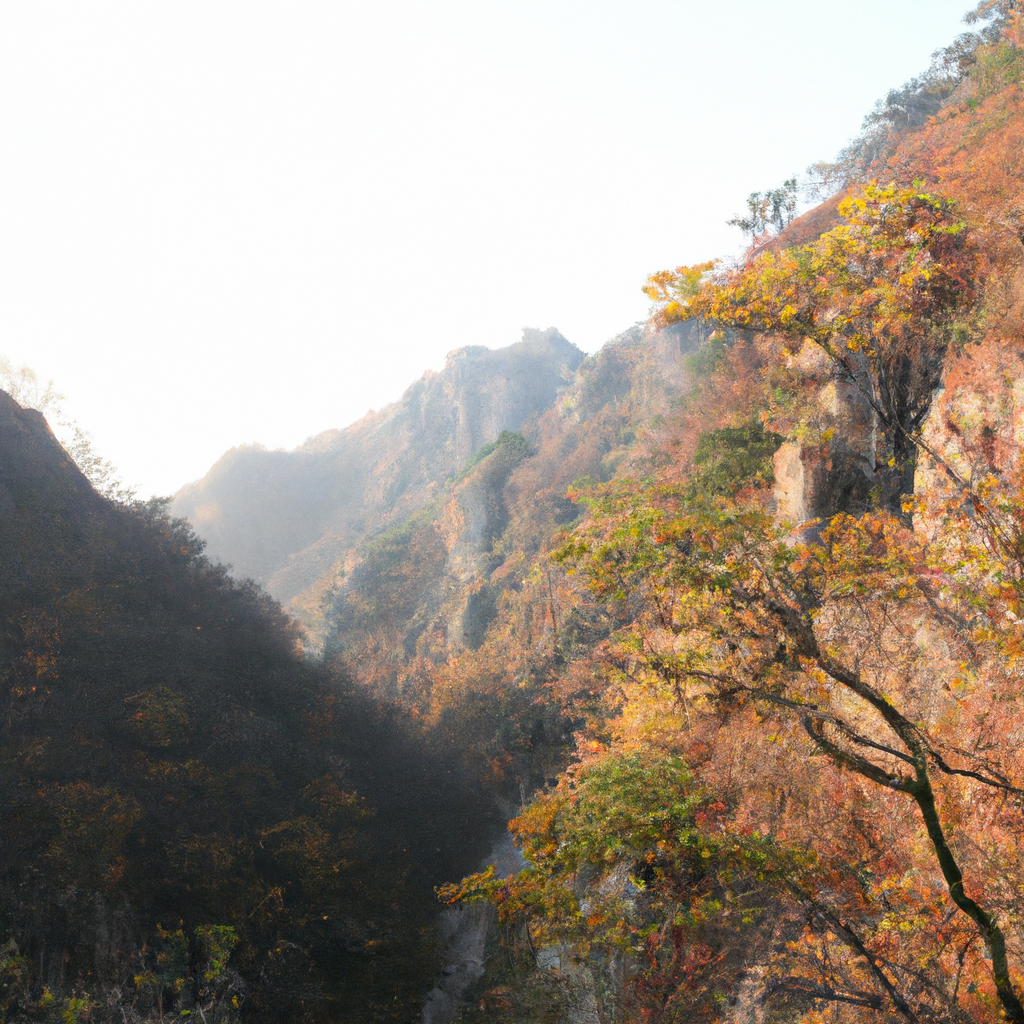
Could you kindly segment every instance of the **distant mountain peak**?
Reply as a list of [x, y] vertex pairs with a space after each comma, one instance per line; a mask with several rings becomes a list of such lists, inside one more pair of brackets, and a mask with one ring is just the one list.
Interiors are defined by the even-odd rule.
[[506, 431], [520, 432], [554, 405], [586, 356], [556, 329], [524, 328], [521, 340], [504, 347], [464, 346], [449, 353], [442, 371], [424, 373], [397, 401], [343, 428], [322, 431], [292, 452], [270, 452], [250, 446], [228, 451], [203, 479], [181, 489], [173, 502], [172, 511], [189, 519], [209, 543], [209, 552], [234, 566], [235, 573], [262, 581], [286, 602], [305, 590], [333, 564], [341, 552], [376, 524], [406, 516], [423, 504], [447, 479], [457, 475], [467, 460]]

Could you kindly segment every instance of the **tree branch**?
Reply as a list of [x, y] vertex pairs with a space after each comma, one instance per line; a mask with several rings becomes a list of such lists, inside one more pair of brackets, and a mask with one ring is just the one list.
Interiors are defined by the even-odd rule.
[[811, 911], [824, 919], [842, 938], [844, 942], [858, 953], [864, 960], [870, 972], [885, 991], [896, 1010], [909, 1021], [916, 1024], [917, 1016], [891, 980], [876, 963], [876, 958], [866, 946], [853, 929], [833, 912], [795, 885], [790, 885], [791, 889]]
[[945, 774], [961, 776], [973, 779], [988, 786], [1019, 795], [1024, 795], [1024, 789], [1016, 787], [995, 775], [991, 776], [969, 769], [955, 768], [949, 765], [937, 751], [931, 750], [931, 756], [937, 768]]
[[881, 997], [867, 992], [855, 992], [845, 993], [792, 976], [787, 976], [775, 980], [766, 987], [764, 994], [765, 1000], [779, 993], [801, 995], [813, 1000], [821, 1000], [829, 1002], [838, 1002], [865, 1007], [876, 1010], [881, 1008], [883, 1001]]
[[819, 723], [808, 714], [802, 720], [802, 725], [814, 743], [840, 766], [853, 771], [883, 787], [905, 792], [909, 792], [915, 780], [906, 776], [889, 772], [860, 756], [844, 749], [827, 738], [819, 727]]

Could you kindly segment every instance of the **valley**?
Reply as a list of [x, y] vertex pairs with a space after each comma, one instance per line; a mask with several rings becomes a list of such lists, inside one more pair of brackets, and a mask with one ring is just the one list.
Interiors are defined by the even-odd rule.
[[935, 55], [930, 71], [887, 95], [837, 161], [813, 168], [820, 201], [798, 216], [795, 181], [749, 197], [743, 257], [654, 271], [644, 285], [652, 314], [587, 356], [554, 328], [531, 329], [503, 348], [459, 347], [388, 406], [288, 451], [235, 447], [170, 499], [143, 501], [103, 486], [111, 467], [66, 452], [40, 412], [0, 392], [0, 600], [4, 713], [0, 721], [0, 1023], [176, 1020], [460, 1024], [856, 1024], [877, 1020], [932, 1024], [1024, 1023], [1024, 786], [1021, 622], [1024, 615], [1024, 16], [1015, 1], [981, 4], [972, 30]]

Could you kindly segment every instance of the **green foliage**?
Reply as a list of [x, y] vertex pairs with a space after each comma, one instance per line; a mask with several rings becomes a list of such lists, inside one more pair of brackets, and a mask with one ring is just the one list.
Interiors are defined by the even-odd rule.
[[715, 331], [710, 333], [695, 351], [684, 357], [683, 363], [688, 372], [695, 378], [705, 378], [709, 377], [723, 366], [730, 342], [729, 332], [723, 331]]
[[762, 423], [756, 422], [739, 427], [727, 427], [705, 433], [700, 436], [693, 458], [695, 469], [693, 480], [695, 486], [716, 494], [733, 494], [746, 487], [769, 487], [774, 481], [773, 456], [783, 442], [782, 436], [765, 428]]
[[29, 986], [31, 979], [31, 969], [26, 958], [21, 955], [17, 944], [12, 937], [0, 949], [0, 1024], [5, 1024], [16, 1013], [20, 1005], [25, 1005], [29, 999]]
[[746, 202], [748, 214], [730, 219], [727, 224], [738, 227], [753, 239], [763, 236], [768, 232], [781, 233], [795, 217], [799, 188], [795, 175], [776, 188], [767, 190], [763, 193], [757, 192], [750, 194]]
[[235, 929], [231, 926], [215, 925], [203, 925], [195, 928], [195, 935], [199, 948], [203, 983], [209, 984], [217, 981], [223, 977], [232, 951], [240, 940]]
[[[570, 573], [582, 575], [591, 591], [602, 600], [627, 602], [636, 608], [670, 587], [685, 587], [696, 592], [726, 589], [741, 581], [750, 570], [739, 558], [691, 558], [696, 550], [742, 551], [750, 543], [761, 538], [785, 535], [767, 510], [754, 501], [739, 506], [687, 482], [662, 484], [649, 481], [620, 480], [581, 499], [589, 507], [589, 519], [554, 556]], [[785, 546], [773, 550], [773, 558], [781, 564], [791, 557]]]
[[430, 526], [438, 510], [438, 502], [430, 502], [399, 523], [375, 535], [368, 541], [362, 554], [367, 561], [379, 562], [385, 566], [389, 566], [405, 555], [416, 533], [421, 530]]
[[518, 432], [503, 430], [494, 441], [484, 445], [466, 461], [454, 482], [457, 484], [469, 476], [478, 465], [496, 453], [498, 460], [503, 467], [510, 470], [530, 454], [530, 443]]
[[[646, 925], [636, 923], [637, 901], [688, 899], [691, 905], [684, 916], [696, 923], [714, 910], [721, 885], [748, 870], [761, 874], [783, 861], [771, 842], [759, 836], [717, 835], [705, 826], [723, 808], [712, 795], [704, 792], [680, 757], [638, 752], [609, 754], [571, 770], [556, 792], [539, 797], [511, 826], [529, 866], [511, 880], [495, 878], [492, 868], [457, 885], [442, 887], [441, 896], [446, 902], [492, 900], [503, 920], [520, 921], [538, 913], [543, 934], [551, 939], [586, 936], [589, 941], [634, 946], [646, 937]], [[687, 878], [686, 894], [671, 887], [671, 879]], [[585, 901], [581, 901], [576, 880], [588, 879]], [[600, 885], [595, 879], [617, 877], [615, 886]], [[713, 888], [717, 897], [705, 901]]]
[[190, 959], [188, 943], [183, 930], [179, 927], [173, 930], [165, 929], [158, 923], [156, 927], [157, 940], [149, 947], [142, 947], [142, 958], [147, 968], [134, 976], [134, 983], [137, 989], [151, 994], [162, 1020], [165, 1006], [181, 993], [189, 979], [190, 969]]
[[329, 600], [334, 622], [333, 637], [327, 648], [328, 656], [345, 650], [359, 634], [367, 630], [393, 627], [403, 634], [412, 653], [421, 625], [416, 616], [417, 605], [423, 593], [443, 567], [447, 551], [436, 528], [438, 502], [432, 502], [402, 522], [374, 537], [360, 553], [360, 561], [352, 572], [338, 582]]
[[160, 985], [177, 993], [181, 991], [186, 982], [189, 971], [189, 953], [187, 940], [182, 929], [165, 929], [157, 923], [157, 942], [154, 949], [155, 974]]
[[1006, 42], [1000, 42], [979, 50], [977, 56], [977, 64], [972, 76], [977, 83], [977, 92], [973, 99], [976, 105], [989, 96], [1009, 86], [1018, 85], [1024, 81], [1024, 50], [1018, 45], [1012, 45]]
[[[541, 796], [511, 824], [528, 866], [512, 879], [497, 879], [491, 869], [440, 892], [446, 902], [489, 900], [507, 929], [521, 929], [531, 944], [560, 950], [560, 956], [613, 964], [633, 963], [635, 992], [666, 971], [675, 972], [680, 948], [689, 948], [705, 959], [684, 964], [683, 1003], [695, 1017], [714, 1007], [721, 994], [710, 965], [720, 958], [725, 934], [753, 926], [763, 912], [771, 890], [796, 861], [767, 837], [721, 828], [725, 805], [704, 790], [680, 757], [652, 751], [610, 752], [570, 769], [555, 792]], [[538, 1015], [557, 1006], [562, 993], [534, 985]]]
[[51, 1014], [50, 1019], [63, 1024], [76, 1024], [80, 1022], [94, 1020], [93, 1013], [97, 1008], [88, 995], [88, 993], [81, 996], [72, 996], [63, 1000], [57, 1014]]

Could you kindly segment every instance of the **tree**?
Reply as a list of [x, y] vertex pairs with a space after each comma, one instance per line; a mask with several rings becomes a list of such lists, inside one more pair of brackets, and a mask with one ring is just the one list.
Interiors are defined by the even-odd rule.
[[898, 149], [901, 141], [914, 129], [919, 128], [951, 102], [957, 88], [968, 76], [978, 60], [977, 51], [987, 41], [999, 36], [990, 26], [981, 34], [970, 32], [961, 33], [951, 44], [933, 52], [929, 69], [887, 93], [864, 118], [861, 131], [832, 161], [817, 162], [808, 168], [807, 192], [823, 200], [845, 188], [862, 183], [880, 170]]
[[746, 202], [748, 215], [735, 217], [726, 222], [731, 226], [737, 226], [746, 234], [750, 235], [753, 242], [766, 238], [772, 233], [780, 233], [795, 217], [797, 203], [798, 187], [797, 179], [795, 175], [777, 188], [751, 193]]
[[[805, 755], [816, 755], [876, 788], [883, 818], [894, 800], [909, 800], [919, 811], [919, 827], [906, 829], [898, 841], [921, 875], [920, 888], [943, 885], [950, 903], [971, 922], [992, 964], [986, 970], [1006, 1020], [1024, 1021], [1019, 982], [1010, 969], [1007, 926], [1019, 942], [1012, 889], [1023, 880], [1008, 837], [1024, 827], [1019, 799], [1024, 793], [1024, 764], [1000, 738], [1024, 724], [1015, 681], [1021, 646], [1014, 625], [1021, 600], [1019, 567], [995, 559], [972, 521], [963, 514], [947, 521], [940, 539], [927, 544], [885, 511], [860, 518], [838, 515], [814, 544], [792, 545], [759, 502], [702, 496], [689, 489], [642, 486], [610, 488], [595, 500], [591, 519], [561, 554], [606, 601], [640, 596], [646, 610], [623, 638], [634, 656], [634, 675], [643, 675], [696, 713], [728, 720], [741, 729], [746, 706], [767, 735], [778, 742], [786, 723], [798, 723], [806, 738]], [[828, 909], [829, 897], [804, 889], [803, 897], [853, 934], [893, 1010], [910, 1021], [937, 1011], [922, 992], [916, 1011], [903, 983], [909, 970], [888, 953], [889, 968], [856, 933], [856, 916]], [[856, 809], [844, 802], [832, 810], [850, 823]], [[884, 856], [878, 845], [864, 849], [870, 862]], [[943, 954], [933, 949], [926, 959], [937, 963]]]
[[610, 751], [587, 758], [567, 771], [563, 786], [540, 797], [511, 824], [529, 867], [511, 879], [496, 878], [492, 867], [458, 885], [444, 886], [439, 893], [444, 902], [491, 900], [503, 925], [520, 931], [526, 947], [572, 942], [578, 958], [584, 950], [628, 974], [627, 960], [634, 961], [632, 991], [616, 995], [649, 1022], [713, 1019], [722, 998], [722, 973], [741, 974], [745, 951], [729, 934], [761, 917], [772, 900], [771, 887], [793, 862], [766, 837], [715, 832], [707, 823], [719, 817], [725, 806], [698, 781], [681, 758], [648, 751]]
[[1021, 46], [1023, 41], [1021, 20], [1024, 13], [1024, 5], [1018, 0], [979, 0], [975, 8], [964, 16], [964, 21], [969, 24], [988, 22], [984, 31], [989, 38], [1003, 38], [1015, 46]]
[[967, 226], [949, 200], [911, 188], [871, 184], [839, 205], [844, 222], [812, 243], [778, 251], [763, 251], [740, 269], [704, 274], [699, 292], [694, 288], [694, 267], [649, 278], [647, 291], [659, 304], [654, 316], [662, 323], [696, 316], [715, 325], [774, 336], [791, 352], [810, 342], [826, 353], [838, 377], [858, 388], [875, 413], [881, 431], [872, 452], [882, 506], [901, 516], [903, 495], [912, 494], [919, 451], [926, 449], [920, 432], [942, 374], [946, 352], [953, 342], [967, 337], [965, 322], [975, 301], [979, 259]]

